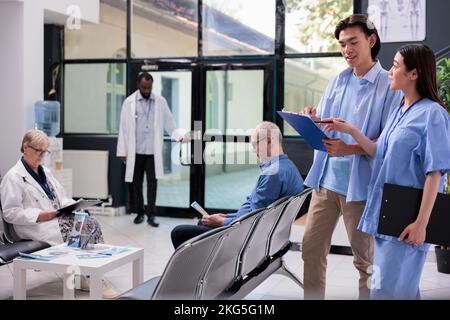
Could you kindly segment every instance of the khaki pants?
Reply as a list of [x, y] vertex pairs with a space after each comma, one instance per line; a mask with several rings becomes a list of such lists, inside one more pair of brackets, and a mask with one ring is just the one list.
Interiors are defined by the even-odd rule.
[[360, 275], [359, 284], [359, 299], [370, 299], [370, 293], [367, 282], [370, 275], [368, 272], [373, 260], [373, 237], [357, 230], [357, 227], [365, 206], [365, 201], [346, 203], [346, 198], [337, 193], [321, 187], [319, 192], [313, 191], [312, 197], [309, 210], [307, 217], [307, 222], [302, 244], [302, 257], [304, 261], [304, 287], [305, 299], [324, 299], [325, 295], [327, 256], [330, 250], [332, 235], [339, 218], [342, 212], [345, 226], [354, 257], [353, 263]]

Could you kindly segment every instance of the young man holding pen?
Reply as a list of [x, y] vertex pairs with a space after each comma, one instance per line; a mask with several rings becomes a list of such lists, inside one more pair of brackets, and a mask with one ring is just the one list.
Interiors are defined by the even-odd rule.
[[[340, 216], [342, 214], [354, 258], [354, 264], [360, 275], [359, 286], [359, 299], [369, 299], [369, 289], [367, 284], [373, 259], [373, 238], [357, 230], [357, 226], [362, 214], [367, 196], [367, 189], [371, 173], [369, 159], [359, 145], [349, 136], [341, 133], [333, 133], [330, 138], [324, 141], [327, 152], [315, 151], [313, 163], [304, 185], [314, 188], [302, 245], [302, 255], [304, 262], [304, 279], [305, 299], [325, 299], [327, 256], [330, 250], [332, 234]], [[381, 46], [377, 30], [371, 21], [365, 15], [355, 14], [339, 22], [335, 30], [335, 36], [341, 47], [341, 52], [349, 67], [331, 81], [317, 108], [305, 108], [301, 113], [310, 115], [316, 122], [326, 122], [326, 118], [340, 118], [350, 122], [372, 139], [377, 139], [383, 128], [389, 114], [401, 99], [400, 92], [389, 91], [389, 81], [387, 71], [382, 68], [376, 58]]]

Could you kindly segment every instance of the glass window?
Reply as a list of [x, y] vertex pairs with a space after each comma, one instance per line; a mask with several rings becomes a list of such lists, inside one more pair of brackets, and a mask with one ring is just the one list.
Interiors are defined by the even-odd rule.
[[134, 57], [163, 57], [186, 56], [197, 56], [198, 22], [197, 14], [198, 8], [197, 0], [186, 0], [182, 1], [176, 0], [133, 0], [133, 7], [132, 32], [132, 52]]
[[[284, 109], [288, 111], [293, 111], [297, 112], [307, 106], [317, 106], [330, 80], [348, 66], [342, 57], [324, 57], [322, 58], [312, 58], [290, 59], [285, 59], [285, 82]], [[284, 123], [284, 135], [299, 135], [289, 124]]]
[[263, 120], [264, 75], [264, 70], [240, 70], [224, 71], [220, 70], [218, 71], [207, 71], [206, 114], [206, 128], [219, 130], [220, 132], [232, 135], [236, 134], [241, 136], [246, 131], [253, 128]]
[[182, 128], [189, 131], [191, 126], [191, 111], [192, 75], [190, 71], [152, 71], [151, 74], [153, 78], [153, 87], [152, 92], [165, 98], [172, 113], [177, 128]]
[[236, 211], [246, 201], [246, 196], [250, 194], [257, 181], [260, 171], [257, 161], [257, 157], [252, 148], [250, 143], [240, 142], [236, 143], [228, 142], [206, 142], [204, 153], [205, 169], [205, 208], [226, 209]]
[[204, 0], [203, 5], [203, 55], [241, 55], [274, 54], [275, 20], [275, 0]]
[[353, 0], [286, 0], [286, 28], [285, 35], [286, 53], [296, 53], [301, 52], [305, 53], [314, 52], [321, 52], [340, 51], [339, 46], [334, 36], [334, 31], [338, 22], [353, 13]]
[[65, 29], [65, 36], [64, 43], [65, 47], [64, 52], [66, 59], [110, 58], [121, 57], [125, 57], [126, 39], [126, 0], [100, 0], [99, 13], [99, 21], [96, 23], [82, 21], [79, 26], [66, 24]]
[[120, 111], [124, 100], [126, 96], [126, 64], [110, 63], [112, 64], [66, 64], [64, 85], [65, 89], [64, 96], [64, 123], [65, 133], [85, 133], [114, 134], [118, 133], [120, 118]]
[[[157, 196], [156, 205], [159, 206], [184, 208], [188, 208], [190, 203], [189, 201], [190, 193], [190, 166], [183, 166], [177, 161], [172, 161], [171, 156], [174, 154], [179, 154], [180, 144], [169, 140], [165, 140], [163, 148], [164, 178], [158, 179]], [[147, 196], [146, 187], [146, 183], [144, 183], [144, 194], [145, 202]], [[182, 148], [188, 148], [190, 145], [183, 145]], [[184, 150], [183, 152], [187, 153], [188, 151]]]

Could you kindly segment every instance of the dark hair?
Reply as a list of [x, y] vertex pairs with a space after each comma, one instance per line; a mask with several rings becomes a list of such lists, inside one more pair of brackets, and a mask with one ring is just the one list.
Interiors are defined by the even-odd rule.
[[397, 51], [402, 55], [406, 70], [411, 71], [415, 69], [417, 70], [418, 76], [417, 84], [416, 88], [419, 94], [423, 98], [427, 98], [444, 106], [443, 102], [438, 95], [436, 75], [436, 61], [434, 53], [427, 45], [411, 44], [400, 47]]
[[348, 28], [358, 26], [364, 34], [368, 37], [375, 33], [376, 37], [376, 41], [374, 45], [371, 49], [371, 56], [373, 60], [375, 60], [381, 48], [381, 42], [379, 37], [378, 32], [375, 26], [371, 20], [369, 20], [367, 16], [363, 14], [354, 14], [340, 21], [336, 26], [334, 34], [336, 39], [339, 40], [339, 36], [340, 32]]
[[139, 84], [143, 78], [148, 81], [149, 80], [151, 80], [153, 83], [153, 78], [151, 74], [146, 71], [142, 71], [138, 73], [137, 79], [137, 83]]

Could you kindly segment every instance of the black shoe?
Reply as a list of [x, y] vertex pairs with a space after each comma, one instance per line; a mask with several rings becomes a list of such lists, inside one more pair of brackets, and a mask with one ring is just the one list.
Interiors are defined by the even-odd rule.
[[153, 227], [158, 227], [159, 225], [159, 223], [156, 218], [157, 217], [151, 216], [149, 217], [148, 218], [147, 223]]
[[134, 220], [135, 225], [136, 224], [139, 224], [143, 222], [144, 220], [144, 214], [138, 214]]

